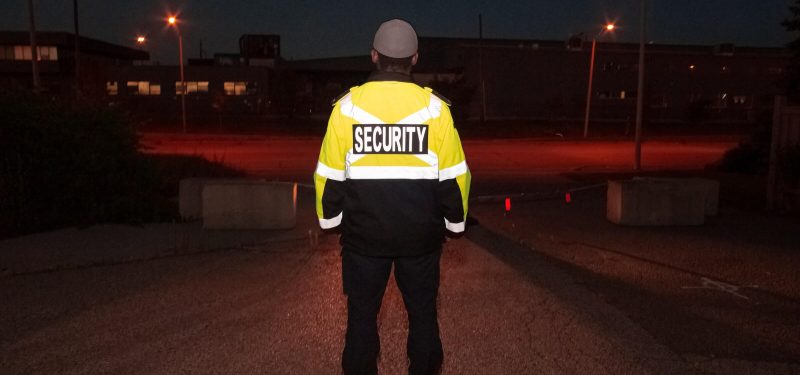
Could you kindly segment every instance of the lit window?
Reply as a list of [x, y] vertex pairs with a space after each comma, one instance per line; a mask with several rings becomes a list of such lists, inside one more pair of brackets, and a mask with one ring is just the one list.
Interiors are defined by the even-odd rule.
[[150, 88], [150, 86], [148, 81], [140, 81], [138, 91], [139, 95], [149, 95], [150, 93], [149, 86]]
[[49, 48], [49, 53], [50, 59], [51, 61], [55, 61], [58, 60], [58, 55], [57, 48], [54, 46], [50, 46], [52, 47], [46, 47]]
[[107, 95], [118, 95], [118, 82], [116, 81], [109, 81], [107, 82], [106, 83], [106, 87]]
[[188, 84], [188, 82], [184, 82], [184, 85], [182, 85], [180, 81], [176, 82], [175, 83], [175, 90], [177, 95], [181, 95], [185, 93], [185, 84]]
[[[186, 94], [199, 93], [205, 93], [209, 92], [209, 81], [185, 81], [186, 89]], [[183, 92], [180, 81], [175, 83], [176, 90], [176, 94], [181, 95]]]
[[[0, 47], [0, 59], [17, 60], [26, 60], [30, 61], [32, 58], [31, 50], [30, 46], [8, 46], [6, 47]], [[55, 61], [58, 59], [57, 48], [53, 46], [37, 46], [38, 56], [37, 56], [40, 61]]]
[[161, 95], [161, 88], [160, 84], [151, 84], [150, 87], [150, 95]]
[[626, 97], [626, 92], [627, 91], [624, 90], [620, 91], [619, 98], [621, 99], [625, 99]]
[[[160, 84], [151, 85], [149, 81], [128, 81], [127, 83], [128, 93], [131, 95], [160, 95]], [[153, 92], [153, 87], [157, 85], [157, 92]]]
[[30, 60], [31, 58], [31, 49], [30, 47], [20, 46], [14, 46], [14, 60]]
[[223, 86], [225, 95], [234, 95], [238, 96], [245, 95], [247, 87], [247, 82], [237, 81], [239, 82], [235, 82], [227, 81], [229, 82], [224, 82]]

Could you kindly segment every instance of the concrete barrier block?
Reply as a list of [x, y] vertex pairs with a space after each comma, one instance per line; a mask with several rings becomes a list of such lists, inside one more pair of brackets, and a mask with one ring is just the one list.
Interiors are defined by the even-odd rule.
[[203, 199], [202, 194], [203, 188], [207, 182], [222, 183], [244, 181], [243, 179], [225, 178], [214, 179], [204, 178], [186, 178], [179, 181], [179, 213], [182, 219], [189, 221], [202, 219], [203, 215]]
[[716, 216], [719, 211], [719, 188], [720, 186], [719, 181], [702, 178], [693, 178], [692, 181], [700, 186], [700, 187], [705, 193], [705, 216]]
[[182, 219], [187, 220], [194, 220], [202, 218], [202, 188], [206, 180], [201, 178], [186, 178], [179, 181], [179, 213]]
[[209, 180], [204, 185], [202, 192], [202, 208], [203, 228], [208, 229], [289, 229], [295, 227], [296, 221], [297, 183], [280, 183], [248, 180], [228, 181], [217, 181]]
[[634, 176], [633, 180], [644, 180], [657, 181], [669, 184], [674, 184], [673, 189], [681, 189], [689, 191], [695, 194], [700, 194], [704, 195], [705, 203], [705, 216], [715, 216], [718, 214], [719, 202], [719, 182], [715, 180], [704, 178], [674, 178], [652, 177], [642, 178]]
[[617, 224], [626, 225], [656, 226], [663, 225], [700, 225], [704, 223], [706, 208], [706, 192], [701, 184], [686, 183], [681, 179], [654, 179], [645, 178], [641, 179], [614, 181], [609, 181], [607, 195], [607, 216], [608, 220]]

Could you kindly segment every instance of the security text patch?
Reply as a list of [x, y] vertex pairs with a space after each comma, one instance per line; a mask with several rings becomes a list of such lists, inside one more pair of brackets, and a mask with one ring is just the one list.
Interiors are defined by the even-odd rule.
[[428, 154], [428, 125], [422, 124], [353, 124], [353, 150], [354, 154]]

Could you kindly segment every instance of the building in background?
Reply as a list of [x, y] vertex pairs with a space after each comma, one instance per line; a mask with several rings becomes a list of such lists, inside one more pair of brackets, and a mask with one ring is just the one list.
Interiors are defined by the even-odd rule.
[[[485, 114], [486, 121], [571, 124], [583, 123], [590, 56], [590, 42], [575, 38], [565, 41], [541, 40], [445, 38], [420, 37], [420, 62], [414, 70], [414, 78], [420, 85], [432, 87], [452, 101], [454, 116], [459, 121], [478, 120]], [[282, 60], [279, 35], [241, 35], [238, 53], [217, 53], [211, 58], [188, 58], [185, 66], [188, 121], [191, 127], [269, 126], [284, 118], [322, 120], [329, 114], [331, 100], [350, 87], [363, 83], [374, 68], [368, 55], [294, 61]], [[650, 44], [647, 48], [645, 119], [648, 124], [711, 123], [751, 124], [771, 109], [778, 82], [791, 56], [787, 50], [780, 48], [741, 47], [728, 44], [705, 46]], [[128, 112], [138, 123], [169, 128], [179, 123], [179, 66], [154, 64], [146, 51], [81, 37], [82, 92], [94, 99]], [[598, 42], [592, 98], [591, 123], [628, 131], [635, 113], [638, 61], [638, 44]], [[74, 83], [74, 42], [72, 34], [42, 32], [38, 34], [43, 86], [53, 94], [67, 94]], [[27, 32], [0, 32], [0, 84], [30, 86], [30, 52]]]
[[[45, 93], [56, 96], [71, 95], [76, 84], [75, 69], [75, 41], [74, 34], [63, 32], [37, 32], [37, 46], [42, 87]], [[137, 62], [149, 60], [149, 53], [145, 51], [118, 45], [82, 36], [79, 41], [80, 49], [80, 78], [82, 89], [91, 95], [99, 95], [103, 93], [106, 70], [111, 67], [132, 66]], [[7, 88], [11, 87], [32, 88], [30, 34], [26, 31], [0, 31], [0, 85]]]
[[[581, 122], [584, 115], [588, 77], [591, 43], [577, 39], [566, 41], [537, 40], [434, 38], [420, 37], [420, 64], [413, 74], [416, 82], [434, 88], [452, 100], [462, 119], [479, 119], [484, 109], [488, 121], [551, 121]], [[728, 44], [704, 46], [651, 44], [646, 47], [646, 120], [651, 123], [718, 122], [753, 123], [760, 112], [770, 110], [777, 90], [777, 84], [791, 55], [783, 48], [739, 47]], [[637, 92], [638, 44], [599, 42], [597, 48], [593, 89], [591, 121], [623, 123], [634, 117]], [[329, 109], [320, 105], [352, 85], [362, 82], [372, 68], [369, 55], [355, 57], [296, 61], [292, 65], [305, 82], [302, 98], [310, 96], [316, 98], [311, 110], [323, 113]], [[485, 90], [485, 100], [482, 94], [481, 76]]]
[[[217, 53], [211, 58], [188, 58], [185, 67], [187, 121], [190, 127], [236, 127], [244, 125], [267, 125], [267, 119], [282, 115], [281, 108], [287, 106], [276, 99], [280, 81], [276, 76], [281, 64], [280, 49], [280, 37], [276, 35], [251, 35], [242, 35], [239, 41], [240, 53]], [[180, 71], [178, 65], [155, 65], [150, 62], [128, 66], [117, 66], [109, 70], [106, 76], [106, 89], [105, 98], [110, 104], [126, 111], [139, 123], [145, 126], [168, 129], [180, 122]]]

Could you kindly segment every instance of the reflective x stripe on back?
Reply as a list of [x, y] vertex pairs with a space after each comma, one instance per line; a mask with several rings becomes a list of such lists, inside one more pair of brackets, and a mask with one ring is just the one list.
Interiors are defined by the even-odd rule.
[[[352, 147], [346, 154], [345, 167], [345, 177], [351, 179], [439, 179], [438, 160], [437, 154], [429, 149], [427, 154], [414, 154], [412, 155], [425, 162], [429, 166], [354, 166], [353, 164], [367, 155], [363, 154], [354, 154]], [[352, 118], [359, 124], [386, 124], [386, 122], [353, 103], [351, 95], [347, 95], [341, 101], [340, 110], [342, 115]], [[400, 120], [397, 124], [421, 124], [441, 116], [442, 101], [434, 95], [431, 95], [429, 105]]]

